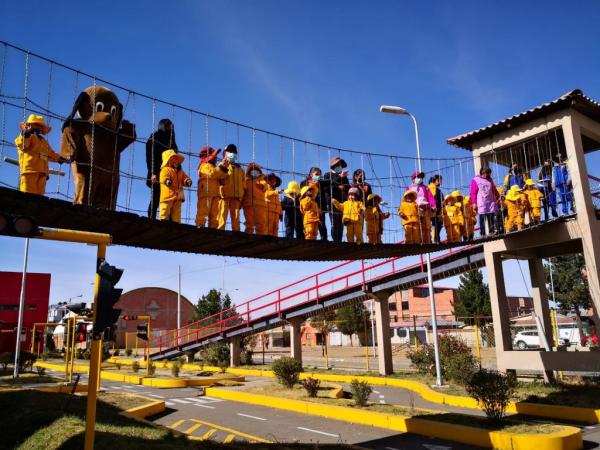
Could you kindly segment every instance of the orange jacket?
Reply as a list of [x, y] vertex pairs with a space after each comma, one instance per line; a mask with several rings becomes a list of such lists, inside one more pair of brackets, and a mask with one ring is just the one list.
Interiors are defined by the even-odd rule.
[[244, 179], [245, 175], [243, 170], [238, 164], [230, 164], [227, 168], [227, 175], [221, 182], [220, 194], [222, 198], [235, 198], [242, 201], [244, 194]]
[[279, 215], [283, 214], [282, 213], [282, 207], [278, 190], [268, 186], [265, 195], [265, 200], [267, 208], [267, 212]]
[[[242, 201], [242, 207], [266, 207], [265, 193], [267, 189], [268, 185], [260, 167], [254, 163], [250, 163], [246, 171], [246, 177], [244, 183], [244, 193]], [[252, 170], [257, 170], [261, 174], [257, 177], [253, 178], [249, 175]]]
[[60, 158], [59, 154], [53, 151], [47, 140], [40, 136], [34, 134], [24, 139], [22, 134], [15, 139], [15, 143], [18, 150], [19, 165], [21, 174], [40, 173], [49, 174], [48, 161], [58, 162]]
[[[404, 225], [408, 224], [419, 223], [419, 216], [418, 207], [416, 202], [409, 202], [403, 201], [398, 209], [398, 213], [402, 218], [402, 224]], [[407, 217], [405, 218], [401, 216]]]
[[533, 208], [542, 208], [542, 200], [544, 196], [542, 192], [536, 188], [532, 189], [527, 189], [523, 191], [523, 192], [526, 197], [530, 207]]
[[303, 215], [303, 224], [305, 225], [313, 223], [320, 223], [320, 209], [316, 201], [309, 197], [303, 197], [300, 202], [300, 210]]
[[198, 196], [203, 198], [210, 197], [215, 197], [220, 195], [220, 184], [227, 177], [228, 173], [226, 169], [220, 166], [215, 166], [207, 162], [199, 164], [198, 171], [199, 178], [198, 183]]
[[[182, 169], [178, 170], [169, 166], [164, 166], [160, 172], [160, 202], [164, 202], [176, 200], [181, 202], [185, 201], [184, 189], [184, 185], [192, 181], [187, 174]], [[166, 184], [167, 180], [170, 180], [170, 186]]]
[[389, 217], [389, 214], [382, 212], [378, 206], [372, 206], [366, 208], [366, 230], [367, 234], [382, 234], [383, 230], [383, 221]]

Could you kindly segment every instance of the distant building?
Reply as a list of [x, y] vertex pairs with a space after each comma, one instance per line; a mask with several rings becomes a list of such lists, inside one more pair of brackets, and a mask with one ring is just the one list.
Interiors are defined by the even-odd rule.
[[[429, 296], [429, 288], [425, 285], [412, 288], [396, 292], [395, 296], [391, 298], [389, 302], [390, 314], [390, 322], [398, 322], [415, 316], [418, 318], [425, 318], [431, 315]], [[456, 320], [453, 309], [453, 303], [457, 301], [457, 298], [455, 289], [446, 287], [435, 287], [435, 297], [437, 318], [452, 321]]]
[[[0, 352], [14, 352], [15, 347], [22, 276], [21, 272], [0, 272], [0, 331]], [[27, 273], [24, 306], [22, 334], [20, 338], [22, 349], [27, 350], [31, 349], [31, 332], [34, 323], [45, 323], [47, 319], [50, 289], [51, 275], [46, 273]]]
[[[121, 315], [143, 315], [150, 316], [152, 336], [160, 332], [177, 328], [177, 292], [165, 288], [155, 287], [143, 287], [124, 293], [115, 307], [122, 310]], [[117, 346], [124, 346], [126, 342], [126, 332], [129, 339], [135, 340], [137, 325], [143, 321], [127, 321], [120, 319], [117, 324], [116, 340]], [[194, 305], [186, 298], [181, 295], [181, 325], [183, 326], [193, 321]], [[131, 347], [135, 344], [128, 341], [126, 346]]]
[[48, 317], [47, 321], [50, 323], [58, 323], [62, 322], [63, 318], [69, 313], [69, 309], [67, 308], [68, 304], [67, 302], [60, 302], [49, 306], [48, 313]]

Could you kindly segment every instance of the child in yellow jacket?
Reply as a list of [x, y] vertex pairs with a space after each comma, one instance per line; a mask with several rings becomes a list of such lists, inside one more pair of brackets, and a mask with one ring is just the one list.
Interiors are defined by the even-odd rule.
[[216, 158], [221, 150], [215, 150], [208, 146], [204, 146], [200, 152], [200, 163], [198, 167], [198, 192], [197, 211], [195, 223], [199, 227], [205, 227], [208, 218], [208, 228], [217, 228], [218, 224], [218, 220], [220, 196], [220, 183], [227, 177], [228, 169], [222, 164], [216, 166]]
[[265, 235], [267, 230], [267, 214], [265, 197], [265, 193], [267, 189], [267, 184], [261, 168], [258, 164], [250, 163], [247, 168], [245, 181], [244, 196], [242, 200], [242, 206], [244, 211], [245, 223], [245, 232], [251, 234]]
[[398, 210], [398, 214], [401, 218], [405, 233], [405, 243], [410, 244], [422, 243], [418, 205], [416, 204], [417, 194], [415, 191], [407, 190], [403, 196], [402, 202]]
[[180, 166], [184, 160], [184, 156], [171, 149], [164, 151], [162, 155], [162, 163], [160, 173], [160, 192], [159, 215], [160, 220], [170, 220], [177, 223], [181, 222], [181, 204], [185, 201], [184, 186], [188, 187], [192, 187], [192, 181]]
[[358, 200], [361, 191], [354, 187], [349, 189], [348, 194], [348, 200], [341, 203], [335, 199], [332, 199], [332, 206], [342, 212], [342, 221], [346, 228], [346, 236], [347, 242], [354, 242], [359, 244], [363, 244], [363, 228], [365, 209], [364, 204]]
[[379, 206], [382, 200], [380, 196], [376, 194], [371, 194], [367, 197], [366, 208], [366, 228], [368, 243], [373, 244], [378, 244], [382, 243], [383, 225], [383, 220], [387, 219], [390, 215], [389, 212], [382, 212]]
[[528, 204], [527, 199], [518, 185], [512, 185], [506, 194], [505, 199], [505, 203], [507, 212], [507, 216], [505, 224], [505, 228], [506, 232], [510, 232], [516, 229], [521, 231], [524, 227], [524, 218], [525, 212], [528, 208]]
[[475, 207], [471, 202], [470, 197], [468, 195], [464, 197], [462, 204], [462, 209], [464, 220], [464, 224], [461, 231], [463, 236], [464, 240], [469, 240], [473, 239], [475, 226], [477, 222]]
[[282, 208], [281, 201], [279, 196], [281, 191], [277, 189], [281, 184], [281, 179], [273, 173], [271, 173], [266, 177], [267, 185], [267, 191], [265, 192], [265, 196], [267, 215], [267, 235], [278, 237], [279, 223], [282, 214]]
[[221, 165], [227, 168], [227, 176], [221, 181], [218, 222], [218, 229], [225, 229], [228, 216], [231, 218], [231, 227], [232, 231], [240, 231], [240, 211], [245, 188], [244, 183], [245, 174], [243, 169], [237, 162], [238, 155], [237, 148], [234, 144], [228, 144], [224, 151], [224, 158]]
[[542, 200], [544, 197], [543, 193], [536, 187], [535, 182], [531, 179], [527, 179], [525, 182], [525, 189], [523, 192], [527, 199], [528, 203], [528, 210], [530, 221], [530, 223], [535, 224], [539, 223], [541, 219]]
[[314, 198], [316, 195], [316, 189], [308, 185], [302, 188], [300, 194], [301, 199], [300, 202], [300, 210], [303, 216], [304, 235], [306, 240], [316, 240], [320, 221], [321, 212], [317, 202]]
[[455, 191], [446, 196], [444, 200], [444, 224], [448, 242], [459, 242], [461, 239], [461, 229], [464, 224], [464, 218], [462, 214], [462, 202], [463, 198], [461, 193], [459, 191]]
[[18, 156], [20, 172], [20, 191], [41, 195], [45, 195], [45, 189], [49, 171], [48, 161], [62, 163], [67, 161], [52, 149], [48, 142], [43, 136], [47, 134], [51, 131], [51, 127], [46, 124], [43, 116], [31, 114], [26, 122], [21, 122], [19, 126], [22, 132], [14, 141], [18, 150]]

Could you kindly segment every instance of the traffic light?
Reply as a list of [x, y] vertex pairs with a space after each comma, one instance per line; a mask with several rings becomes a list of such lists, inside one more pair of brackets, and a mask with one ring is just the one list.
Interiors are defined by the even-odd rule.
[[2, 213], [0, 216], [0, 235], [4, 235], [18, 237], [34, 237], [39, 235], [39, 229], [32, 218], [25, 216], [19, 216]]
[[85, 342], [87, 339], [87, 328], [88, 324], [86, 323], [79, 323], [77, 324], [76, 333], [76, 338], [78, 342]]
[[35, 330], [34, 341], [36, 343], [41, 342], [42, 338], [42, 330]]
[[138, 316], [134, 315], [125, 315], [121, 317], [123, 318], [122, 319], [127, 321], [130, 320], [137, 320], [138, 318]]
[[147, 341], [148, 339], [148, 323], [137, 324], [137, 337], [140, 339]]
[[110, 265], [103, 260], [99, 260], [97, 272], [100, 278], [97, 300], [95, 305], [96, 313], [94, 328], [94, 336], [99, 339], [107, 328], [114, 326], [118, 320], [121, 313], [121, 309], [114, 309], [113, 307], [119, 300], [123, 290], [115, 287], [123, 274], [123, 270]]
[[92, 313], [92, 311], [88, 308], [87, 307], [86, 303], [82, 302], [77, 303], [67, 304], [67, 309], [72, 312], [79, 316], [91, 317]]

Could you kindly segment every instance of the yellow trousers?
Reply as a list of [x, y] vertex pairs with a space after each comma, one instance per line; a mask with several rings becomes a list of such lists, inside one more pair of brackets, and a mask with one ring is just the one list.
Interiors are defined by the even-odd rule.
[[541, 208], [537, 207], [533, 207], [529, 210], [530, 220], [530, 221], [536, 223], [540, 222], [541, 218]]
[[228, 216], [232, 217], [231, 218], [231, 227], [232, 231], [240, 231], [240, 218], [241, 200], [236, 198], [223, 198], [219, 201], [218, 224], [218, 229], [224, 230], [225, 228]]
[[198, 198], [196, 219], [195, 222], [198, 227], [204, 227], [208, 217], [208, 228], [217, 228], [218, 224], [219, 204], [221, 198], [214, 196], [199, 196]]
[[170, 200], [172, 201], [159, 202], [159, 220], [168, 220], [179, 223], [181, 222], [181, 206], [182, 202], [178, 200]]
[[363, 244], [363, 222], [348, 222], [345, 224], [346, 228], [346, 236], [347, 242], [354, 242], [359, 244]]
[[421, 243], [421, 234], [420, 227], [418, 223], [408, 223], [403, 225], [405, 233], [405, 243], [410, 244]]
[[382, 242], [382, 235], [379, 233], [367, 233], [368, 243], [371, 244], [381, 244]]
[[460, 224], [449, 224], [449, 225], [445, 227], [448, 242], [460, 242], [462, 234], [461, 232], [461, 228]]
[[267, 228], [266, 224], [267, 218], [267, 214], [266, 207], [262, 206], [256, 206], [252, 206], [244, 207], [245, 228], [245, 232], [250, 234], [265, 235]]
[[420, 228], [421, 226], [419, 237], [419, 242], [424, 243], [431, 243], [431, 221], [428, 214], [424, 214], [420, 216]]
[[34, 173], [28, 173], [20, 175], [20, 191], [30, 193], [41, 195], [45, 195], [45, 190], [47, 178], [47, 174], [40, 172], [36, 172]]
[[279, 214], [275, 212], [269, 211], [267, 214], [267, 230], [266, 234], [268, 235], [277, 237], [278, 236], [279, 226]]
[[524, 226], [524, 219], [522, 215], [520, 214], [509, 214], [506, 219], [505, 226], [506, 233], [507, 232], [513, 231], [513, 228], [516, 228], [518, 230], [522, 230]]
[[318, 232], [319, 222], [316, 222], [312, 223], [304, 224], [304, 231], [305, 239], [308, 240], [316, 240]]

